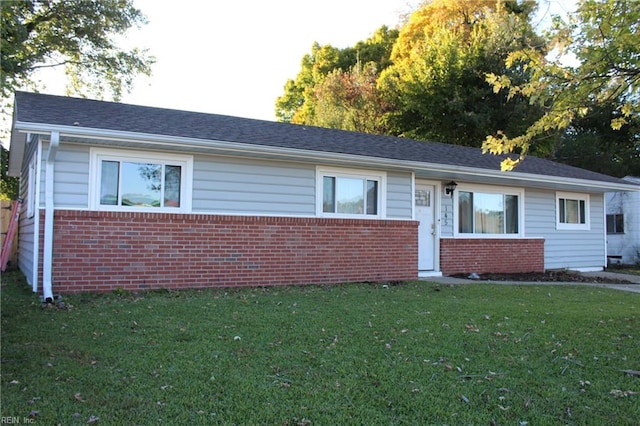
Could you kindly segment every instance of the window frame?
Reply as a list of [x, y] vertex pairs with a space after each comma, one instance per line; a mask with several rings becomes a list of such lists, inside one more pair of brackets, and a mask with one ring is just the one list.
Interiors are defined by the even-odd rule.
[[[107, 211], [130, 212], [186, 213], [191, 213], [193, 170], [193, 156], [170, 153], [160, 153], [141, 151], [98, 148], [91, 148], [90, 153], [89, 205], [91, 210]], [[180, 186], [180, 207], [157, 207], [135, 206], [104, 205], [100, 203], [101, 181], [101, 167], [102, 161], [128, 162], [139, 163], [157, 164], [181, 167]], [[120, 174], [123, 169], [120, 167]]]
[[[605, 219], [605, 223], [606, 231], [607, 235], [621, 235], [625, 234], [624, 217], [625, 215], [622, 213], [614, 213], [612, 214], [606, 214]], [[615, 229], [610, 232], [609, 227], [609, 218], [612, 217], [613, 219], [612, 223], [613, 223]], [[620, 217], [622, 224], [621, 230], [619, 230], [616, 224], [618, 223], [617, 218]]]
[[[453, 196], [453, 210], [454, 214], [453, 225], [453, 234], [454, 238], [472, 238], [476, 239], [480, 238], [491, 239], [515, 239], [525, 237], [524, 223], [525, 213], [524, 215], [525, 195], [524, 188], [499, 186], [477, 185], [460, 183], [455, 190]], [[489, 194], [496, 194], [504, 196], [517, 196], [517, 200], [518, 212], [517, 216], [518, 224], [518, 233], [512, 233], [463, 233], [459, 232], [459, 196], [460, 192], [465, 192]]]
[[[560, 192], [556, 192], [555, 201], [555, 207], [556, 229], [559, 230], [590, 230], [590, 195], [585, 193]], [[584, 216], [585, 223], [571, 223], [561, 222], [560, 211], [560, 199], [566, 200], [577, 201], [583, 201], [585, 206], [585, 218]]]
[[[316, 169], [316, 216], [330, 218], [344, 218], [367, 219], [381, 219], [386, 217], [386, 182], [387, 176], [386, 172], [357, 169], [349, 169], [318, 166]], [[377, 198], [377, 214], [373, 215], [364, 213], [360, 214], [355, 214], [328, 212], [323, 212], [324, 186], [324, 177], [360, 179], [364, 181], [376, 181], [378, 187]], [[367, 199], [364, 200], [366, 212]]]

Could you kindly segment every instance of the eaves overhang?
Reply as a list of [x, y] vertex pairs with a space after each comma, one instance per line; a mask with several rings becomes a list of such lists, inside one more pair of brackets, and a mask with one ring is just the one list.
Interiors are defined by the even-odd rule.
[[403, 160], [355, 154], [294, 148], [274, 145], [237, 142], [218, 140], [208, 140], [185, 137], [82, 127], [25, 122], [14, 122], [14, 133], [28, 133], [48, 135], [53, 131], [59, 132], [61, 138], [141, 149], [159, 148], [173, 150], [278, 159], [307, 162], [314, 161], [335, 165], [377, 167], [393, 170], [414, 172], [418, 177], [507, 185], [512, 185], [552, 189], [577, 190], [592, 192], [639, 191], [638, 185], [584, 179], [519, 172], [515, 171], [505, 172], [483, 168], [419, 161]]

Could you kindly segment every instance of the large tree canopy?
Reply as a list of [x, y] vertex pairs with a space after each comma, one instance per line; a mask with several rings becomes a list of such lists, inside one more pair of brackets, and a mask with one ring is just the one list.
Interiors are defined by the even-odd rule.
[[543, 52], [543, 45], [530, 24], [530, 18], [536, 3], [499, 0], [468, 1], [464, 0], [434, 0], [415, 12], [400, 32], [391, 57], [393, 64], [382, 73], [379, 84], [384, 97], [391, 106], [387, 119], [390, 133], [425, 140], [430, 139], [448, 143], [480, 147], [487, 133], [497, 127], [520, 132], [541, 115], [539, 109], [531, 106], [523, 97], [509, 105], [506, 95], [494, 93], [485, 80], [486, 73], [506, 73], [515, 81], [526, 82], [529, 76], [525, 69], [508, 70], [503, 63], [508, 54], [528, 46], [533, 46]]
[[14, 0], [0, 2], [1, 18], [0, 29], [2, 45], [0, 87], [2, 98], [9, 98], [14, 90], [27, 87], [36, 88], [33, 79], [34, 71], [46, 67], [64, 67], [69, 80], [69, 93], [81, 94], [86, 91], [99, 96], [108, 92], [116, 101], [123, 92], [130, 90], [134, 77], [140, 73], [148, 75], [154, 59], [145, 52], [138, 49], [127, 51], [120, 49], [114, 40], [115, 35], [123, 35], [128, 29], [147, 23], [144, 15], [133, 6], [132, 0]]
[[286, 83], [284, 95], [276, 101], [276, 116], [282, 121], [394, 135], [480, 147], [487, 134], [497, 127], [522, 132], [541, 115], [540, 108], [529, 104], [523, 96], [516, 105], [507, 102], [507, 94], [495, 93], [485, 79], [487, 73], [509, 74], [514, 81], [525, 82], [529, 75], [526, 70], [508, 70], [504, 62], [510, 52], [534, 45], [544, 49], [541, 38], [534, 33], [529, 21], [535, 7], [534, 1], [496, 0], [435, 0], [427, 2], [412, 14], [399, 30], [380, 29], [369, 39], [352, 48], [342, 49], [315, 44], [310, 55], [305, 55], [297, 78]]
[[619, 105], [615, 102], [592, 107], [587, 115], [574, 119], [570, 125], [557, 140], [555, 151], [552, 158], [557, 161], [567, 164], [618, 177], [633, 176], [640, 176], [640, 117], [634, 116], [626, 118], [627, 122], [618, 129], [611, 128], [611, 122], [621, 117]]
[[[329, 125], [338, 121], [343, 122], [353, 122], [348, 117], [338, 119], [335, 115], [337, 110], [327, 111], [328, 107], [343, 95], [339, 93], [330, 93], [331, 88], [344, 92], [350, 89], [343, 85], [348, 84], [358, 78], [365, 78], [363, 73], [370, 76], [372, 69], [376, 73], [390, 65], [390, 55], [394, 43], [399, 31], [382, 26], [369, 39], [359, 42], [354, 46], [343, 49], [336, 48], [330, 45], [321, 46], [317, 43], [313, 44], [311, 52], [303, 57], [300, 71], [295, 80], [287, 80], [283, 95], [276, 100], [276, 116], [279, 121], [301, 124], [308, 124]], [[320, 102], [322, 110], [320, 117], [316, 116], [316, 107]], [[331, 81], [325, 84], [325, 80], [329, 75], [333, 75]], [[334, 115], [332, 119], [327, 118], [326, 114]]]
[[372, 61], [365, 65], [358, 63], [346, 72], [341, 69], [332, 70], [314, 90], [315, 107], [313, 116], [309, 120], [308, 124], [324, 127], [369, 133], [382, 134], [386, 132], [384, 120], [388, 107], [381, 98], [378, 92], [377, 85], [378, 74], [376, 66]]
[[[552, 28], [547, 35], [549, 43], [555, 50], [556, 55], [550, 56], [532, 48], [526, 48], [510, 53], [505, 63], [511, 69], [528, 69], [532, 74], [532, 78], [526, 82], [516, 83], [506, 74], [488, 74], [488, 80], [497, 92], [504, 90], [510, 98], [523, 95], [529, 98], [530, 102], [544, 108], [545, 114], [523, 132], [510, 132], [498, 126], [496, 132], [487, 137], [482, 150], [495, 154], [516, 152], [521, 154], [521, 158], [546, 139], [550, 132], [569, 128], [568, 137], [572, 137], [576, 129], [583, 129], [582, 134], [593, 134], [597, 127], [591, 122], [591, 130], [584, 132], [584, 126], [590, 122], [590, 117], [605, 117], [613, 130], [636, 131], [640, 113], [640, 3], [636, 0], [581, 0], [576, 11], [565, 20], [556, 17]], [[636, 159], [638, 147], [637, 137], [627, 137], [619, 133], [619, 139], [629, 141], [625, 149], [636, 150]], [[502, 170], [510, 170], [518, 164], [517, 160], [504, 160]], [[567, 65], [566, 54], [571, 54], [578, 61], [576, 66]], [[608, 109], [609, 113], [603, 114]]]

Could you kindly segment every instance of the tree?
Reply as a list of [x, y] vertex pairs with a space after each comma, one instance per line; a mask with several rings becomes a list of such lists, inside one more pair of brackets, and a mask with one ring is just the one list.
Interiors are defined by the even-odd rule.
[[617, 177], [624, 177], [628, 175], [640, 176], [640, 121], [637, 116], [629, 118], [627, 123], [616, 130], [612, 128], [610, 123], [621, 116], [617, 103], [609, 103], [592, 108], [586, 116], [576, 118], [558, 140], [558, 145], [554, 156], [554, 160], [574, 166]]
[[1, 62], [0, 93], [3, 99], [8, 99], [14, 90], [27, 87], [36, 88], [32, 76], [37, 69], [51, 67], [63, 67], [70, 80], [69, 93], [82, 94], [86, 89], [99, 96], [108, 91], [115, 100], [119, 99], [123, 91], [129, 91], [137, 74], [149, 74], [154, 60], [147, 52], [135, 48], [129, 51], [121, 50], [114, 41], [114, 36], [124, 34], [129, 28], [147, 23], [144, 15], [133, 6], [132, 0], [16, 0], [0, 2], [1, 20]]
[[382, 73], [379, 85], [385, 99], [392, 107], [386, 119], [392, 134], [427, 140], [431, 139], [447, 143], [480, 147], [487, 133], [498, 127], [520, 132], [541, 115], [539, 108], [531, 106], [523, 96], [508, 105], [506, 94], [494, 93], [485, 80], [485, 73], [507, 73], [514, 81], [525, 82], [530, 78], [526, 69], [506, 69], [504, 62], [509, 53], [531, 45], [544, 52], [542, 40], [535, 34], [529, 20], [535, 8], [535, 3], [498, 0], [434, 0], [415, 12], [400, 32], [391, 57], [393, 64]]
[[[524, 83], [513, 82], [507, 74], [488, 74], [487, 81], [492, 84], [496, 92], [505, 91], [510, 99], [523, 95], [532, 103], [544, 108], [544, 115], [521, 133], [512, 133], [501, 129], [487, 137], [483, 145], [483, 151], [494, 154], [519, 153], [521, 158], [503, 160], [502, 170], [512, 170], [521, 159], [552, 132], [566, 129], [576, 122], [588, 117], [597, 115], [598, 108], [614, 104], [613, 114], [609, 114], [609, 126], [618, 131], [626, 125], [636, 126], [640, 113], [640, 3], [635, 0], [581, 0], [576, 11], [566, 20], [556, 17], [547, 37], [550, 46], [555, 49], [555, 56], [549, 56], [535, 49], [525, 48], [509, 54], [505, 63], [509, 69], [528, 69], [532, 74], [532, 78]], [[576, 66], [566, 65], [567, 54], [573, 55], [577, 62]], [[637, 144], [637, 137], [626, 139], [633, 143]]]
[[285, 87], [285, 93], [276, 100], [276, 116], [279, 121], [301, 124], [308, 124], [309, 117], [313, 116], [314, 112], [313, 92], [316, 85], [322, 82], [326, 75], [335, 69], [339, 69], [339, 49], [333, 47], [329, 45], [321, 46], [317, 43], [313, 43], [311, 53], [304, 56], [301, 63], [301, 70], [298, 74], [295, 80], [287, 80]]
[[[301, 124], [311, 124], [316, 121], [316, 105], [318, 89], [332, 72], [337, 70], [343, 73], [350, 73], [356, 65], [367, 68], [373, 63], [376, 70], [381, 70], [390, 65], [390, 55], [395, 40], [398, 34], [397, 30], [382, 26], [367, 40], [358, 42], [354, 47], [339, 49], [329, 45], [321, 46], [317, 43], [313, 44], [310, 54], [304, 56], [301, 63], [301, 69], [295, 80], [288, 80], [285, 85], [283, 95], [276, 100], [276, 116], [279, 121]], [[324, 93], [331, 85], [322, 89]]]
[[19, 191], [19, 178], [7, 176], [8, 168], [8, 161], [9, 151], [0, 145], [0, 200], [13, 200], [17, 199]]
[[315, 111], [308, 124], [324, 127], [378, 134], [385, 133], [384, 117], [387, 107], [379, 95], [377, 88], [378, 74], [374, 62], [370, 62], [364, 67], [360, 62], [346, 72], [339, 69], [334, 70], [315, 88], [314, 97]]

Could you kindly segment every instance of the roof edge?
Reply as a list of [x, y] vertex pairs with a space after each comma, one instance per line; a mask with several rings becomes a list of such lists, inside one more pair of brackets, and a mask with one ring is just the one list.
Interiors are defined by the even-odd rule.
[[550, 176], [513, 171], [507, 172], [479, 168], [412, 161], [390, 159], [378, 157], [292, 148], [276, 147], [269, 145], [252, 144], [219, 140], [202, 139], [134, 132], [91, 128], [76, 126], [54, 125], [44, 123], [14, 122], [14, 128], [21, 132], [44, 134], [49, 134], [53, 131], [58, 131], [60, 136], [83, 137], [91, 139], [100, 139], [149, 143], [149, 145], [166, 146], [178, 145], [182, 147], [200, 148], [225, 151], [229, 153], [248, 153], [263, 154], [268, 153], [288, 158], [313, 158], [351, 163], [364, 161], [372, 165], [419, 170], [425, 170], [471, 176], [476, 176], [533, 182], [564, 186], [576, 186], [599, 190], [603, 192], [616, 191], [639, 191], [638, 186], [631, 183], [625, 184], [602, 181]]

